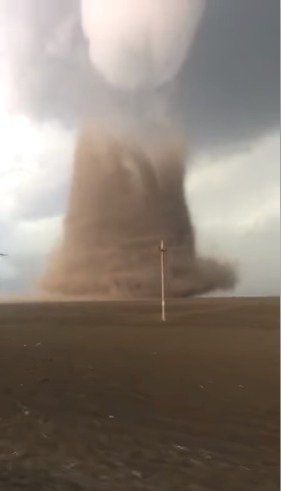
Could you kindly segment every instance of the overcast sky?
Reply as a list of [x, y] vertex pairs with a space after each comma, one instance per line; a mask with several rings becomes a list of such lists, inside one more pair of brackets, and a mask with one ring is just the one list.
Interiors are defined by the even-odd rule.
[[86, 119], [99, 116], [105, 118], [113, 110], [123, 114], [131, 113], [145, 119], [153, 101], [166, 101], [166, 114], [182, 124], [191, 149], [185, 186], [197, 234], [198, 249], [203, 254], [233, 261], [238, 268], [240, 279], [234, 295], [279, 295], [279, 0], [207, 0], [207, 7], [189, 57], [178, 78], [172, 85], [152, 94], [143, 94], [135, 100], [108, 88], [100, 76], [95, 72], [88, 59], [87, 43], [82, 34], [78, 0], [0, 0], [0, 205], [0, 252], [9, 252], [9, 257], [0, 259], [0, 289], [2, 293], [23, 293], [34, 292], [49, 256], [59, 242], [71, 179], [73, 149], [77, 132]]

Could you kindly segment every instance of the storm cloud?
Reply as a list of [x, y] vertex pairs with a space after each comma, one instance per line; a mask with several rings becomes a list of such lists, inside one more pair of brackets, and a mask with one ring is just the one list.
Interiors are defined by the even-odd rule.
[[188, 62], [183, 68], [178, 79], [156, 92], [145, 91], [138, 95], [137, 101], [131, 99], [129, 103], [124, 94], [113, 91], [105, 85], [99, 73], [94, 71], [88, 57], [88, 44], [81, 29], [80, 3], [75, 0], [24, 0], [1, 0], [0, 14], [9, 28], [2, 35], [2, 58], [8, 58], [14, 87], [13, 94], [18, 109], [41, 121], [52, 118], [64, 121], [64, 125], [77, 127], [77, 121], [88, 117], [109, 114], [115, 109], [128, 115], [133, 112], [141, 119], [150, 112], [152, 101], [155, 107], [165, 104], [168, 117], [184, 123], [187, 133], [202, 147], [232, 145], [258, 136], [279, 124], [279, 0], [256, 1], [248, 0], [210, 0], [207, 4], [203, 19], [191, 50]]

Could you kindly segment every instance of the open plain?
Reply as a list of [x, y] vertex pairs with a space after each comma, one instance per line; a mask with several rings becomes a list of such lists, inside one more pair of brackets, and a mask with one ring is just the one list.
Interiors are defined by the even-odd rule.
[[0, 490], [68, 491], [277, 491], [279, 487], [279, 299], [265, 299], [195, 299], [173, 302], [168, 305], [168, 323], [161, 324], [159, 304], [152, 302], [122, 303], [60, 302], [0, 304]]

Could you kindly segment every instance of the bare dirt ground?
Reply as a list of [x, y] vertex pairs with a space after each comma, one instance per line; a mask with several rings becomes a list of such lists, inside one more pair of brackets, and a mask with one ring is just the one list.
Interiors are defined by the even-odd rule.
[[168, 321], [165, 326], [160, 323], [158, 305], [151, 303], [34, 303], [0, 305], [0, 490], [57, 491], [136, 491], [278, 491], [279, 484], [279, 304], [277, 299], [197, 299], [171, 304], [168, 309]]

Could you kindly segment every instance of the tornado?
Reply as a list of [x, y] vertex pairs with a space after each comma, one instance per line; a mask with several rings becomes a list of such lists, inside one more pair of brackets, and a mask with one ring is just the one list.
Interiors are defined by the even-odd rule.
[[74, 159], [73, 182], [62, 242], [52, 260], [43, 282], [44, 291], [72, 296], [89, 296], [96, 299], [141, 299], [159, 297], [160, 291], [159, 243], [163, 239], [167, 248], [166, 266], [167, 292], [169, 296], [175, 298], [204, 293], [217, 289], [233, 288], [235, 281], [235, 273], [229, 265], [198, 257], [196, 251], [195, 233], [183, 190], [183, 180], [187, 155], [184, 145], [174, 137], [166, 135], [148, 141], [114, 131], [95, 128], [85, 132], [79, 137]]
[[[72, 189], [65, 221], [62, 242], [53, 258], [43, 281], [43, 288], [48, 292], [74, 296], [89, 296], [99, 299], [129, 299], [152, 298], [160, 295], [159, 243], [163, 239], [168, 250], [166, 262], [167, 293], [172, 297], [183, 297], [215, 290], [232, 288], [235, 283], [235, 273], [228, 264], [221, 264], [214, 260], [197, 257], [195, 234], [183, 186], [187, 156], [185, 145], [173, 132], [143, 135], [102, 125], [89, 128], [79, 136], [74, 160]], [[130, 106], [131, 97], [153, 91], [175, 79], [190, 49], [205, 6], [205, 0], [81, 0], [81, 25], [88, 44], [89, 58], [92, 68], [102, 76], [105, 84], [118, 93], [121, 89]], [[154, 114], [153, 102], [149, 113]]]

